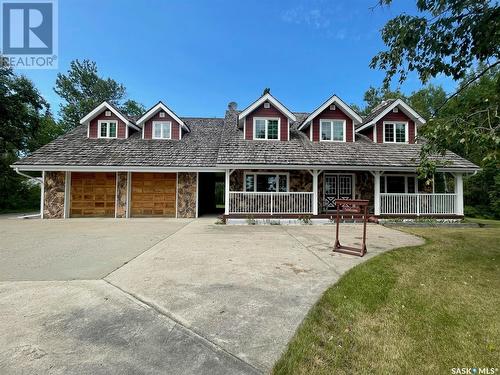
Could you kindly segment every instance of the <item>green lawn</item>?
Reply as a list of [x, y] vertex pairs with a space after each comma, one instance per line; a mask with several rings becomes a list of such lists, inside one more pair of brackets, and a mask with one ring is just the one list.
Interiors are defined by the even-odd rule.
[[273, 370], [273, 374], [335, 374], [370, 373], [381, 374], [416, 373], [451, 374], [451, 369], [457, 367], [487, 367], [500, 368], [500, 226], [481, 228], [413, 228], [404, 230], [427, 238], [427, 243], [422, 246], [398, 249], [374, 258], [348, 272], [337, 284], [329, 288], [309, 313]]

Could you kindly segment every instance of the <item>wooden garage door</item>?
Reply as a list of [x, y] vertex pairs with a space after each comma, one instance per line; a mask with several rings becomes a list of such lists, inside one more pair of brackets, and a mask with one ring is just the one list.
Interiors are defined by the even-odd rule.
[[176, 209], [176, 173], [132, 173], [131, 211], [131, 216], [136, 217], [149, 217], [154, 216], [175, 217]]
[[115, 217], [116, 173], [83, 173], [71, 172], [71, 204], [70, 217]]

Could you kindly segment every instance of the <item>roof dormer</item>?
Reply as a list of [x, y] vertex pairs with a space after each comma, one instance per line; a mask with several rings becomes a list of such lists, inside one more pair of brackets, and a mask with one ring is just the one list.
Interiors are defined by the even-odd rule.
[[315, 142], [355, 142], [354, 134], [356, 125], [362, 123], [362, 118], [336, 95], [333, 95], [307, 117], [298, 129], [305, 132], [309, 139]]
[[248, 140], [264, 140], [289, 141], [290, 123], [296, 121], [295, 115], [269, 93], [266, 93], [249, 106], [238, 115], [238, 122], [243, 128], [244, 138]]
[[181, 140], [183, 133], [183, 129], [186, 133], [190, 131], [189, 127], [176, 114], [160, 101], [143, 115], [136, 123], [142, 128], [142, 139], [152, 139]]
[[366, 116], [363, 122], [355, 131], [370, 138], [374, 143], [415, 143], [417, 134], [418, 125], [423, 125], [426, 121], [412, 108], [401, 99], [390, 99], [382, 102], [372, 110], [370, 114]]
[[139, 128], [125, 115], [117, 108], [113, 105], [105, 101], [80, 120], [80, 124], [87, 124], [87, 134], [88, 138], [124, 139], [129, 137], [130, 129], [139, 130]]

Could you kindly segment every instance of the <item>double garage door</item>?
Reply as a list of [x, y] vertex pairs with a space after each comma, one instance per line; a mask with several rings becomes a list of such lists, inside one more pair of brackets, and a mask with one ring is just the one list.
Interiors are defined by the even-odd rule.
[[[80, 173], [72, 172], [71, 177], [71, 194], [70, 217], [115, 217], [116, 188], [116, 173]], [[156, 216], [167, 217], [175, 217], [176, 205], [176, 175], [171, 173], [132, 173], [130, 198], [131, 202], [130, 213], [131, 217], [152, 217]]]

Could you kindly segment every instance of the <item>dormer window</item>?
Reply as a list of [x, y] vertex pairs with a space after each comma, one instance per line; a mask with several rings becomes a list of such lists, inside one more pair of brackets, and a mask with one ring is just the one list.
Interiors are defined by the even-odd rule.
[[408, 143], [408, 123], [404, 122], [384, 122], [383, 124], [384, 130], [383, 128], [384, 134], [384, 143]]
[[320, 122], [320, 129], [321, 141], [344, 142], [346, 141], [346, 120], [326, 120], [322, 119]]
[[117, 138], [117, 121], [111, 120], [99, 120], [98, 125], [98, 137], [101, 138]]
[[169, 121], [153, 121], [153, 139], [171, 139], [171, 122]]
[[254, 118], [254, 139], [269, 140], [279, 140], [279, 125], [280, 121], [279, 118]]

